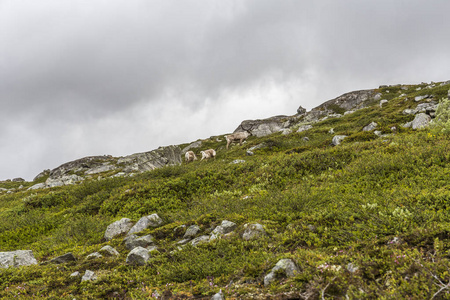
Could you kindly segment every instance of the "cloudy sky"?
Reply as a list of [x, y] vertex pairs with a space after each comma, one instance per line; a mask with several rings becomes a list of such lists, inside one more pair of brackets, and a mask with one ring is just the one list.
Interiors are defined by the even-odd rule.
[[63, 163], [86, 156], [109, 154], [119, 156], [152, 150], [160, 146], [189, 142], [215, 135], [232, 132], [243, 120], [295, 114], [299, 105], [309, 109], [349, 91], [378, 87], [382, 84], [413, 83], [450, 80], [450, 0], [384, 0], [371, 1], [351, 0], [201, 0], [0, 0], [0, 180], [17, 177], [31, 180], [44, 169], [52, 169]]

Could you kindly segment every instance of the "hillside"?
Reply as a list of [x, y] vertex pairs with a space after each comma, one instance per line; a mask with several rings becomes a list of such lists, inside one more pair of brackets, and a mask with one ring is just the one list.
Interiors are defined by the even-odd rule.
[[[227, 151], [224, 135], [119, 158], [105, 156], [84, 158], [41, 173], [31, 182], [16, 180], [0, 182], [0, 264], [0, 270], [0, 298], [63, 299], [395, 299], [450, 299], [450, 190], [448, 182], [450, 171], [450, 143], [447, 135], [426, 124], [435, 117], [437, 104], [449, 93], [450, 81], [431, 84], [384, 86], [371, 90], [352, 92], [328, 101], [308, 112], [300, 107], [295, 115], [243, 121], [235, 131], [249, 130], [252, 134], [242, 146], [235, 142]], [[181, 159], [184, 152], [190, 149], [201, 159], [200, 150], [216, 149], [217, 158], [187, 163]], [[17, 250], [30, 250], [23, 259]]]

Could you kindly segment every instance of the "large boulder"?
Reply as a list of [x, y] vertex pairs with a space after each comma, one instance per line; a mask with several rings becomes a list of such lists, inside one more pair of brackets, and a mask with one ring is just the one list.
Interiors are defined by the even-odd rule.
[[149, 251], [146, 249], [142, 247], [137, 247], [133, 249], [132, 249], [129, 254], [128, 254], [126, 259], [126, 263], [130, 265], [138, 265], [142, 266], [146, 264], [150, 257]]
[[153, 237], [150, 235], [139, 237], [133, 234], [128, 236], [127, 236], [124, 241], [125, 241], [125, 245], [127, 249], [131, 250], [137, 247], [146, 247], [153, 244]]
[[4, 268], [24, 266], [33, 265], [37, 264], [37, 260], [34, 257], [32, 250], [15, 250], [17, 251], [5, 252], [0, 252], [0, 267]]
[[271, 283], [277, 279], [277, 276], [292, 277], [299, 273], [301, 271], [300, 270], [292, 259], [280, 259], [282, 260], [278, 261], [274, 268], [272, 268], [271, 272], [264, 277], [264, 285], [267, 286]]
[[118, 159], [117, 163], [123, 167], [125, 172], [143, 172], [152, 170], [166, 166], [173, 165], [177, 165], [181, 164], [182, 160], [181, 155], [181, 149], [177, 146], [173, 146], [161, 147], [152, 151], [142, 153], [138, 153], [123, 157]]
[[133, 224], [130, 219], [126, 218], [122, 218], [122, 219], [113, 223], [108, 226], [105, 232], [104, 237], [106, 240], [110, 240], [115, 237], [119, 235], [127, 233], [132, 228]]
[[183, 237], [185, 239], [191, 239], [195, 236], [200, 232], [200, 227], [197, 225], [191, 225], [186, 231]]
[[160, 226], [163, 222], [163, 221], [156, 213], [154, 214], [142, 217], [133, 227], [129, 230], [128, 235], [135, 234], [133, 233], [139, 232], [149, 227], [156, 227]]
[[99, 250], [99, 253], [105, 256], [119, 256], [119, 252], [116, 249], [109, 245], [107, 245], [103, 247]]
[[415, 129], [420, 129], [424, 128], [428, 126], [430, 121], [431, 121], [431, 117], [428, 115], [424, 113], [421, 113], [417, 114], [411, 124], [411, 128], [417, 130]]
[[242, 122], [234, 132], [239, 132], [246, 131], [250, 132], [253, 136], [260, 137], [266, 136], [274, 133], [278, 132], [283, 129], [292, 126], [296, 121], [299, 117], [279, 116], [275, 116], [270, 118], [265, 119], [251, 120], [246, 120]]

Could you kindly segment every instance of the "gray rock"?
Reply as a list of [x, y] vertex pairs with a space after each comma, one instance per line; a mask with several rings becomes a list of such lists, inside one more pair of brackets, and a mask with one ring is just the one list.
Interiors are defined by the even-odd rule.
[[74, 255], [70, 252], [63, 255], [57, 257], [50, 260], [49, 263], [56, 264], [60, 264], [69, 262], [76, 261], [76, 259]]
[[47, 187], [45, 183], [40, 183], [36, 184], [28, 188], [27, 190], [31, 190], [42, 189]]
[[417, 96], [413, 99], [417, 102], [420, 101], [429, 97], [428, 95], [423, 95], [421, 96]]
[[382, 104], [388, 103], [388, 100], [384, 99], [382, 101], [381, 99], [379, 106], [380, 104], [380, 108], [384, 105]]
[[309, 141], [311, 140], [307, 137], [303, 137], [302, 140], [305, 141]]
[[46, 170], [45, 170], [40, 173], [34, 177], [33, 181], [35, 181], [46, 176], [49, 176], [51, 171], [48, 169]]
[[334, 134], [335, 132], [334, 133], [334, 128], [332, 128], [327, 132], [330, 134]]
[[363, 130], [364, 131], [372, 131], [379, 125], [375, 122], [371, 122], [371, 123], [364, 127]]
[[430, 121], [431, 121], [431, 117], [428, 115], [424, 113], [420, 113], [418, 114], [417, 114], [412, 122], [411, 127], [411, 128], [415, 130], [424, 128], [428, 126]]
[[373, 132], [375, 133], [374, 134], [380, 137], [382, 136], [382, 131], [377, 130]]
[[297, 110], [297, 114], [301, 115], [305, 114], [307, 110], [301, 106], [299, 106], [299, 108]]
[[32, 265], [36, 265], [37, 261], [34, 257], [32, 250], [15, 250], [17, 251], [5, 252], [0, 252], [0, 267], [2, 268], [15, 267]]
[[200, 227], [196, 225], [191, 225], [186, 231], [183, 237], [185, 239], [191, 239], [195, 236], [200, 232]]
[[297, 131], [298, 133], [301, 132], [306, 131], [314, 127], [311, 125], [303, 125], [299, 127]]
[[151, 215], [142, 217], [133, 227], [129, 230], [128, 235], [138, 232], [139, 232], [149, 227], [156, 227], [160, 226], [163, 222], [163, 221], [156, 213]]
[[266, 235], [266, 233], [262, 225], [258, 223], [253, 223], [255, 224], [245, 224], [244, 227], [244, 231], [243, 236], [242, 236], [244, 240], [251, 240], [256, 239], [262, 236]]
[[221, 236], [229, 233], [235, 230], [237, 226], [234, 222], [223, 220], [221, 224], [215, 228], [211, 234], [210, 240], [213, 240]]
[[285, 116], [275, 116], [267, 119], [249, 120], [243, 121], [236, 129], [234, 132], [246, 131], [250, 132], [253, 136], [260, 137], [266, 136], [277, 132], [286, 127], [289, 127], [291, 122], [286, 123], [287, 120], [292, 120], [293, 123], [296, 118]]
[[84, 174], [89, 175], [101, 173], [110, 171], [116, 169], [116, 166], [113, 165], [108, 162], [102, 165], [95, 167], [84, 172]]
[[191, 150], [191, 149], [200, 147], [202, 145], [202, 141], [200, 140], [195, 142], [194, 142], [182, 149], [181, 153], [184, 155], [187, 151]]
[[352, 263], [348, 263], [347, 268], [347, 269], [350, 273], [354, 273], [358, 271], [359, 269], [359, 267], [358, 267]]
[[249, 147], [249, 151], [252, 151], [260, 149], [267, 147], [267, 144], [266, 143], [263, 143], [259, 144], [250, 148]]
[[99, 252], [95, 252], [90, 254], [86, 257], [87, 260], [96, 259], [103, 258], [103, 257]]
[[108, 226], [105, 232], [104, 237], [106, 240], [110, 240], [115, 237], [119, 235], [127, 233], [133, 226], [133, 224], [130, 219], [126, 218], [122, 218], [122, 219], [113, 223]]
[[240, 160], [238, 159], [233, 161], [230, 163], [233, 164], [245, 163], [245, 160]]
[[381, 93], [377, 93], [374, 97], [374, 101], [375, 100], [377, 101], [381, 99], [382, 95]]
[[299, 273], [300, 271], [293, 260], [289, 259], [283, 259], [279, 261], [278, 261], [274, 268], [272, 268], [271, 272], [264, 277], [264, 285], [267, 286], [271, 283], [277, 279], [277, 275], [282, 275], [286, 277], [292, 277]]
[[12, 182], [25, 182], [25, 180], [24, 179], [19, 177], [20, 178], [16, 178], [12, 179]]
[[344, 112], [344, 116], [350, 114], [354, 113], [355, 111], [356, 110], [352, 110]]
[[283, 135], [287, 135], [292, 133], [292, 130], [290, 129], [282, 129], [280, 130], [282, 134]]
[[84, 180], [84, 178], [73, 174], [71, 175], [65, 175], [60, 177], [54, 178], [50, 177], [46, 180], [45, 185], [50, 188], [53, 187], [63, 186], [68, 185], [72, 185], [76, 183]]
[[105, 256], [119, 256], [119, 252], [116, 249], [109, 245], [107, 245], [103, 247], [99, 250], [99, 253]]
[[220, 291], [214, 295], [212, 296], [211, 300], [223, 300], [225, 299], [221, 289], [220, 290]]
[[201, 236], [200, 236], [194, 239], [190, 242], [192, 246], [195, 246], [209, 242], [210, 237], [207, 235], [203, 235]]
[[180, 165], [182, 161], [181, 154], [181, 149], [177, 146], [168, 146], [166, 147], [159, 147], [158, 149], [147, 152], [142, 153], [138, 153], [131, 155], [119, 158], [117, 162], [118, 164], [123, 166], [125, 172], [129, 173], [132, 172], [143, 172], [152, 170], [166, 166], [173, 165]]
[[124, 239], [126, 248], [130, 250], [131, 250], [137, 247], [146, 247], [153, 244], [153, 238], [151, 235], [147, 235], [140, 237], [137, 236], [133, 234], [128, 236]]
[[76, 271], [72, 273], [68, 276], [72, 277], [76, 277], [80, 276], [80, 272], [78, 271]]
[[412, 124], [412, 121], [406, 123], [402, 125], [400, 125], [404, 128], [411, 128]]
[[87, 270], [86, 270], [84, 275], [83, 276], [81, 280], [82, 282], [85, 281], [92, 281], [97, 280], [97, 277], [93, 271]]
[[142, 247], [137, 247], [133, 249], [132, 249], [129, 254], [128, 254], [126, 259], [126, 263], [130, 265], [139, 265], [141, 266], [146, 264], [150, 257], [149, 251], [146, 249]]
[[448, 95], [447, 95], [450, 100], [450, 88], [448, 91]]
[[332, 145], [335, 146], [339, 145], [345, 137], [348, 137], [345, 135], [337, 135], [333, 137], [332, 141]]
[[249, 150], [247, 150], [246, 153], [247, 156], [253, 156], [254, 154], [255, 153]]
[[416, 110], [414, 109], [404, 109], [402, 113], [406, 115], [408, 115], [415, 114], [416, 112]]

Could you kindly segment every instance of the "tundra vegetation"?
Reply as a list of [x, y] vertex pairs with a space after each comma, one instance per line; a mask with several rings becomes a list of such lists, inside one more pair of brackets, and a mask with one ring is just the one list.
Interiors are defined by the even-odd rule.
[[[400, 126], [415, 117], [401, 112], [417, 105], [413, 98], [426, 93], [437, 99], [445, 98], [450, 85], [437, 85], [428, 89], [424, 86], [384, 87], [377, 90], [387, 102], [380, 107], [379, 102], [338, 118], [330, 118], [313, 124], [311, 129], [286, 135], [277, 133], [264, 137], [249, 137], [246, 144], [226, 149], [225, 142], [205, 141], [204, 147], [217, 149], [218, 158], [207, 163], [194, 162], [162, 168], [129, 177], [92, 178], [75, 185], [28, 191], [26, 188], [38, 182], [1, 182], [0, 187], [9, 190], [0, 193], [0, 251], [30, 249], [40, 263], [71, 251], [78, 260], [62, 264], [42, 264], [0, 270], [0, 297], [4, 299], [20, 298], [77, 299], [160, 299], [163, 294], [172, 294], [173, 299], [210, 298], [221, 290], [225, 299], [383, 299], [450, 299], [450, 289], [450, 145], [443, 116], [438, 126], [417, 131]], [[126, 217], [135, 222], [156, 212], [165, 222], [160, 226], [144, 229], [137, 236], [152, 235], [157, 248], [143, 267], [125, 264], [128, 251], [122, 237], [104, 241], [103, 236], [108, 224]], [[198, 225], [198, 236], [207, 234], [225, 219], [238, 224], [234, 233], [196, 246], [177, 244], [191, 225]], [[300, 271], [287, 279], [280, 270], [272, 273], [278, 278], [264, 286], [264, 278], [281, 259], [291, 259]], [[267, 233], [252, 241], [241, 238], [246, 223], [260, 223]], [[89, 259], [85, 257], [107, 245], [112, 246], [119, 252], [119, 256]], [[363, 132], [362, 128], [373, 121], [377, 122], [381, 137], [371, 132]], [[96, 280], [83, 281], [72, 273], [85, 274], [86, 269], [95, 272]], [[348, 136], [337, 146], [331, 146], [331, 127], [336, 134]], [[262, 144], [251, 156], [246, 156], [247, 149]], [[394, 135], [390, 130], [394, 125], [397, 129]]]

